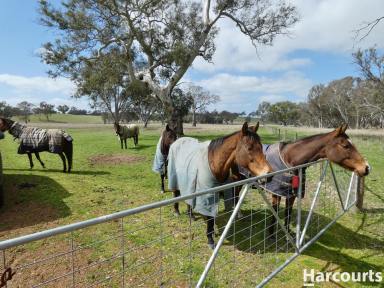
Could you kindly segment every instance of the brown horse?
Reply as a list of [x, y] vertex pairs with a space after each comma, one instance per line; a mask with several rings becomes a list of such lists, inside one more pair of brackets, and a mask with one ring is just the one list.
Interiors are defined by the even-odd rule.
[[160, 174], [161, 182], [161, 193], [165, 193], [164, 183], [164, 179], [167, 175], [168, 155], [171, 144], [176, 141], [177, 137], [177, 135], [175, 131], [170, 128], [168, 124], [167, 124], [165, 129], [162, 133], [161, 137], [157, 145], [155, 156], [152, 169], [155, 172]]
[[[254, 175], [261, 175], [266, 174], [272, 171], [271, 167], [266, 160], [262, 150], [262, 146], [257, 132], [258, 128], [258, 124], [254, 127], [249, 128], [246, 121], [240, 131], [231, 134], [208, 142], [200, 143], [195, 139], [187, 137], [183, 137], [175, 141], [170, 147], [169, 154], [168, 177], [169, 190], [174, 192], [174, 196], [187, 195], [197, 191], [214, 187], [229, 181], [230, 171], [236, 175], [238, 165], [245, 167]], [[208, 244], [212, 249], [214, 246], [214, 220], [217, 212], [218, 196], [210, 194], [198, 197], [188, 202], [189, 207], [188, 212], [193, 209], [201, 214], [205, 217], [207, 224], [207, 232]], [[178, 202], [174, 204], [175, 213], [180, 214]]]
[[[8, 131], [11, 135], [20, 140], [20, 145], [18, 151], [19, 154], [27, 154], [29, 159], [31, 170], [34, 166], [32, 159], [32, 154], [33, 152], [44, 169], [45, 165], [40, 158], [39, 152], [46, 151], [53, 153], [58, 154], [62, 160], [63, 164], [63, 172], [70, 172], [72, 168], [73, 146], [73, 140], [71, 136], [64, 131], [56, 129], [45, 129], [28, 127], [12, 120], [4, 118], [0, 118], [0, 131], [4, 132]], [[67, 169], [66, 160], [68, 163], [68, 171]]]
[[114, 129], [117, 136], [118, 134], [121, 144], [121, 149], [123, 149], [123, 140], [125, 145], [125, 149], [127, 149], [127, 138], [133, 138], [135, 147], [138, 145], [138, 141], [139, 129], [138, 125], [134, 124], [125, 125], [121, 125], [115, 121], [114, 125]]
[[[292, 167], [303, 164], [326, 158], [344, 168], [355, 172], [360, 176], [364, 176], [368, 175], [370, 171], [370, 167], [367, 162], [357, 150], [346, 133], [347, 125], [343, 125], [329, 133], [320, 134], [311, 136], [289, 143], [280, 143], [280, 156], [285, 166]], [[289, 232], [289, 227], [291, 215], [297, 192], [294, 188], [292, 197], [286, 197], [285, 222], [285, 227]], [[277, 211], [282, 197], [272, 193], [272, 205], [275, 211]], [[270, 238], [274, 240], [276, 236], [275, 233], [276, 220], [273, 216], [269, 229]], [[302, 188], [305, 189], [305, 178], [303, 178]], [[297, 176], [298, 171], [294, 172]]]

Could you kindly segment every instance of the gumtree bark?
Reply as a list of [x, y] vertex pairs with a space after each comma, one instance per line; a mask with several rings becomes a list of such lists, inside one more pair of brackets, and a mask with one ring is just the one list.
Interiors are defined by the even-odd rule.
[[192, 110], [192, 126], [195, 127], [196, 127], [196, 123], [197, 125], [196, 120], [196, 110]]
[[175, 131], [178, 137], [180, 136], [184, 136], [183, 129], [183, 117], [174, 109], [172, 109], [172, 110], [169, 117], [168, 118], [168, 124], [171, 129]]

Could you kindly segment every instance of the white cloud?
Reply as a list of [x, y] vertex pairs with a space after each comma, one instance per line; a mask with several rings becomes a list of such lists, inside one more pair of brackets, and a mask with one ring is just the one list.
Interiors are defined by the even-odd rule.
[[257, 105], [262, 101], [275, 102], [285, 100], [289, 94], [292, 101], [301, 101], [305, 99], [308, 91], [313, 84], [310, 80], [306, 78], [299, 72], [287, 72], [280, 77], [274, 78], [251, 76], [246, 76], [234, 75], [226, 73], [222, 73], [216, 74], [209, 78], [195, 82], [197, 84], [214, 93], [220, 96], [221, 101], [212, 108], [220, 110], [225, 109], [233, 111], [245, 111], [250, 112], [256, 109]]
[[301, 57], [292, 57], [289, 53], [301, 50], [336, 53], [350, 55], [355, 47], [366, 48], [377, 43], [382, 49], [384, 44], [384, 23], [379, 23], [367, 38], [360, 42], [353, 41], [354, 35], [353, 31], [362, 26], [364, 22], [373, 20], [381, 16], [384, 9], [384, 1], [380, 0], [363, 1], [359, 0], [295, 0], [291, 2], [297, 6], [301, 19], [291, 30], [291, 37], [279, 36], [271, 47], [259, 46], [258, 54], [247, 37], [240, 32], [230, 20], [220, 21], [220, 31], [216, 40], [217, 50], [213, 58], [214, 66], [198, 59], [194, 63], [194, 68], [200, 71], [210, 72], [221, 71], [277, 71], [295, 69], [312, 63], [310, 59]]
[[60, 78], [54, 79], [47, 77], [40, 76], [34, 77], [29, 77], [7, 74], [0, 74], [0, 101], [5, 101], [10, 104], [15, 105], [22, 101], [27, 101], [36, 104], [42, 101], [45, 101], [52, 104], [59, 105], [65, 104], [71, 106], [75, 105], [82, 108], [87, 108], [88, 103], [85, 99], [77, 100], [70, 97], [74, 94], [75, 88], [74, 83], [65, 78]]

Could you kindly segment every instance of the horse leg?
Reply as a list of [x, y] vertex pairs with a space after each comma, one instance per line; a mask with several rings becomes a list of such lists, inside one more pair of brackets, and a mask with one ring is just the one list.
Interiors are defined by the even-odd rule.
[[31, 153], [27, 153], [29, 159], [30, 165], [30, 169], [33, 169], [34, 166], [32, 158], [32, 154]]
[[38, 160], [42, 166], [44, 169], [45, 167], [45, 165], [42, 160], [41, 160], [38, 152], [33, 153], [35, 154], [35, 156]]
[[160, 174], [161, 180], [161, 193], [165, 193], [164, 182], [165, 175], [164, 174]]
[[65, 143], [63, 151], [64, 150], [63, 152], [67, 160], [68, 164], [68, 173], [71, 172], [72, 168], [73, 152], [73, 146], [72, 142], [68, 142], [70, 141], [66, 142]]
[[120, 136], [121, 148], [122, 150], [123, 148], [123, 140]]
[[208, 240], [208, 246], [212, 249], [216, 248], [215, 247], [214, 236], [214, 224], [215, 220], [214, 217], [210, 216], [205, 216], [205, 218], [207, 225], [206, 235]]
[[125, 149], [127, 149], [127, 138], [124, 139]]
[[[180, 216], [179, 205], [179, 203], [177, 202], [175, 203], [174, 204], [174, 215], [176, 216]], [[180, 191], [178, 190], [174, 190], [176, 191], [173, 191], [174, 198], [178, 197], [179, 195], [180, 197]]]
[[286, 198], [285, 215], [285, 220], [284, 224], [289, 234], [290, 232], [290, 224], [293, 207], [295, 200], [296, 197], [293, 196], [288, 199], [289, 198]]
[[[277, 224], [277, 219], [272, 214], [271, 219], [271, 220], [269, 228], [269, 239], [274, 240], [277, 238], [275, 234], [275, 227]], [[272, 208], [278, 213], [280, 203], [281, 199], [281, 196], [273, 195], [272, 196]]]
[[62, 159], [63, 165], [63, 172], [66, 172], [67, 168], [66, 170], [66, 159], [63, 153], [61, 152], [59, 153], [58, 153], [61, 159]]
[[188, 215], [191, 220], [196, 221], [196, 218], [193, 212], [193, 210], [191, 206], [192, 205], [187, 204], [187, 211]]

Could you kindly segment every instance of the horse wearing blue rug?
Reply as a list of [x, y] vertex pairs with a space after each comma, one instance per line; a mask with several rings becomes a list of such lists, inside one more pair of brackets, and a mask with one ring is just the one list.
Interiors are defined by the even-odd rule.
[[[226, 136], [214, 140], [201, 143], [197, 139], [186, 137], [181, 138], [177, 140], [170, 146], [168, 158], [168, 182], [169, 190], [173, 191], [175, 197], [182, 195], [189, 195], [202, 190], [215, 187], [230, 181], [230, 173], [236, 175], [238, 165], [245, 167], [254, 175], [259, 175], [271, 172], [271, 169], [262, 152], [262, 147], [260, 142], [260, 138], [257, 134], [258, 124], [254, 127], [248, 128], [248, 124], [245, 122], [241, 130]], [[218, 212], [218, 207], [219, 197], [217, 193], [211, 193], [187, 201], [188, 209], [190, 216], [193, 217], [192, 210], [203, 215], [207, 223], [207, 232], [208, 244], [212, 249], [214, 246], [214, 220]], [[175, 214], [180, 214], [178, 203], [174, 203]]]

